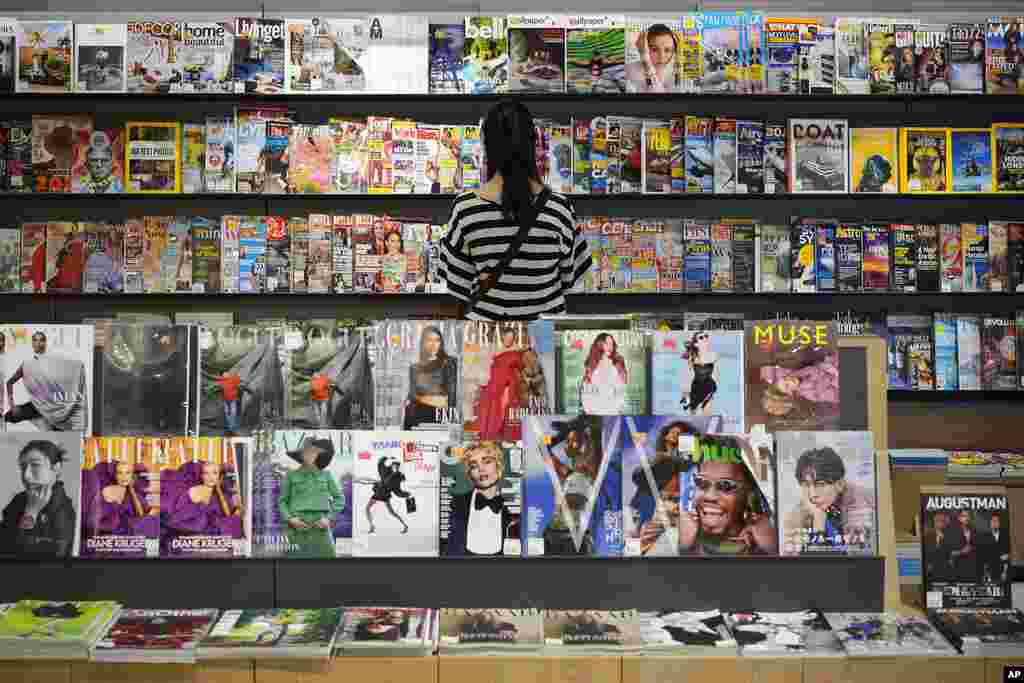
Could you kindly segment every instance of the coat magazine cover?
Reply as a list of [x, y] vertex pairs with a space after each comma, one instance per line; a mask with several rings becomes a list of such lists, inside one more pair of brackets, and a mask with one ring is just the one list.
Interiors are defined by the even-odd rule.
[[977, 608], [1007, 608], [1011, 606], [1009, 555], [1010, 523], [1007, 497], [1002, 491], [979, 491], [973, 494], [963, 488], [953, 492], [925, 491], [921, 492], [921, 514], [922, 576], [927, 607], [931, 609], [956, 607]]
[[368, 429], [374, 426], [374, 378], [372, 374], [367, 332], [359, 326], [359, 321], [345, 320], [334, 323], [312, 320], [288, 325], [284, 334], [285, 421], [290, 427], [298, 429]]
[[91, 434], [92, 424], [94, 330], [91, 325], [42, 325], [0, 324], [0, 374], [2, 378], [3, 426], [6, 431], [42, 432], [47, 431], [72, 431]]
[[515, 557], [522, 555], [521, 526], [525, 464], [522, 443], [487, 440], [475, 441], [466, 440], [445, 447], [441, 456], [440, 503], [440, 556], [505, 555]]
[[483, 440], [519, 441], [522, 437], [522, 420], [528, 415], [541, 415], [549, 413], [554, 404], [554, 324], [549, 321], [499, 323], [467, 320], [463, 325], [462, 372], [462, 414], [465, 433], [474, 435]]
[[306, 430], [292, 429], [257, 436], [253, 467], [253, 557], [308, 558], [329, 559], [352, 555], [353, 497], [353, 473], [352, 434], [339, 430]]
[[79, 557], [93, 559], [132, 559], [159, 557], [160, 513], [160, 471], [171, 462], [171, 454], [182, 449], [188, 437], [161, 438], [129, 437], [89, 437], [84, 440], [81, 474], [81, 511], [78, 522], [81, 536]]
[[780, 431], [837, 429], [839, 425], [839, 357], [835, 327], [833, 323], [789, 321], [754, 321], [748, 323], [745, 332], [745, 417], [748, 430], [761, 423], [770, 432]]
[[829, 553], [848, 555], [875, 556], [878, 552], [878, 536], [875, 455], [871, 432], [779, 432], [776, 436], [776, 456], [779, 475], [780, 553], [787, 555]]
[[623, 553], [622, 517], [622, 480], [621, 447], [624, 435], [619, 417], [549, 415], [528, 417], [524, 426], [524, 447], [526, 455], [525, 497], [527, 508], [522, 532], [526, 556], [575, 556], [618, 557]]
[[252, 534], [251, 469], [255, 444], [251, 438], [199, 437], [185, 440], [182, 448], [170, 454], [169, 465], [160, 471], [160, 557], [178, 559], [238, 558], [250, 556]]
[[600, 415], [635, 414], [647, 414], [650, 401], [647, 342], [644, 334], [630, 330], [579, 329], [558, 332], [558, 347], [556, 353], [556, 367], [558, 375], [557, 413], [572, 414], [578, 412]]
[[[673, 556], [679, 554], [679, 536], [680, 494], [686, 487], [685, 478], [691, 474], [690, 461], [699, 435], [719, 431], [723, 421], [719, 415], [622, 416], [620, 427], [623, 431], [622, 472], [624, 556]], [[606, 420], [618, 419], [610, 416]]]
[[197, 434], [198, 425], [194, 398], [198, 365], [196, 328], [184, 325], [114, 324], [99, 325], [97, 399], [95, 425], [97, 433], [107, 435], [181, 436]]
[[51, 560], [68, 558], [78, 554], [80, 536], [77, 529], [77, 513], [81, 509], [79, 472], [82, 462], [82, 436], [72, 432], [9, 432], [0, 433], [0, 446], [8, 459], [7, 475], [0, 484], [0, 503], [3, 507], [0, 523], [0, 556], [20, 559]]
[[239, 326], [205, 328], [201, 330], [199, 340], [199, 421], [201, 434], [250, 434], [257, 430], [280, 424], [284, 418], [285, 398], [285, 380], [280, 359], [283, 332], [279, 329], [247, 325]]
[[354, 456], [353, 495], [353, 546], [355, 556], [372, 557], [391, 557], [396, 556], [437, 557], [439, 547], [439, 496], [441, 457], [451, 438], [446, 431], [378, 431], [353, 431], [352, 449]]
[[460, 398], [461, 390], [460, 376], [463, 322], [448, 320], [429, 321], [404, 320], [384, 322], [373, 327], [374, 421], [378, 429], [450, 430], [452, 426], [461, 427], [462, 421]]
[[712, 431], [730, 433], [740, 433], [744, 431], [743, 390], [740, 382], [743, 372], [743, 332], [714, 332], [703, 328], [689, 331], [656, 331], [650, 336], [651, 352], [652, 413], [656, 415], [719, 415], [723, 423]]

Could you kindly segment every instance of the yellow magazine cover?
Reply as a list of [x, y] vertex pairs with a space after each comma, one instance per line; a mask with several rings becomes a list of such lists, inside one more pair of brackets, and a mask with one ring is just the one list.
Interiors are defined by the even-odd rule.
[[158, 194], [169, 194], [181, 192], [181, 128], [179, 122], [127, 122], [126, 127], [125, 164], [125, 187], [127, 193]]
[[850, 153], [851, 193], [898, 193], [899, 163], [898, 128], [852, 128], [850, 132]]
[[915, 194], [937, 194], [949, 192], [950, 184], [950, 128], [901, 128], [900, 133], [900, 192]]
[[992, 150], [995, 169], [995, 177], [994, 190], [1000, 193], [1024, 193], [1024, 123], [997, 123], [992, 125]]

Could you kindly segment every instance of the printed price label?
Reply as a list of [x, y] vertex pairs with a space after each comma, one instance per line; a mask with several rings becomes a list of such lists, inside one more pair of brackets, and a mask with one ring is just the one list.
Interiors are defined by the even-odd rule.
[[544, 555], [544, 542], [542, 538], [528, 538], [527, 552], [528, 556], [540, 556]]
[[928, 609], [939, 609], [943, 607], [943, 597], [941, 591], [929, 591], [927, 594], [927, 605]]
[[625, 544], [624, 555], [631, 557], [639, 556], [642, 554], [641, 545], [641, 540], [638, 538], [627, 538]]
[[285, 333], [284, 338], [285, 348], [288, 350], [293, 351], [301, 349], [303, 344], [303, 335], [301, 331], [296, 330], [292, 330]]

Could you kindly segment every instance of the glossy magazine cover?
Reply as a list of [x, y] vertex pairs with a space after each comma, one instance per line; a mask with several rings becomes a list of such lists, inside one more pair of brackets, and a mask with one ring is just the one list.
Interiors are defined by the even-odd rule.
[[951, 656], [959, 654], [924, 616], [905, 616], [892, 612], [876, 613], [852, 612], [826, 612], [825, 618], [842, 645], [846, 655], [851, 657], [908, 656]]
[[0, 360], [0, 379], [3, 383], [3, 426], [5, 430], [18, 432], [69, 431], [91, 433], [94, 365], [94, 330], [92, 325], [38, 325], [0, 324], [0, 346], [3, 350]]
[[559, 382], [558, 386], [557, 409], [559, 413], [572, 414], [578, 412], [601, 415], [632, 414], [648, 414], [649, 397], [647, 369], [647, 346], [645, 334], [628, 330], [612, 330], [582, 329], [559, 332], [556, 362]]
[[834, 324], [821, 322], [775, 321], [754, 321], [746, 324], [744, 356], [746, 390], [745, 414], [748, 431], [756, 425], [764, 425], [768, 431], [817, 430], [837, 429], [839, 424], [839, 357]]
[[98, 661], [180, 662], [184, 651], [189, 659], [194, 659], [200, 640], [205, 636], [217, 618], [220, 610], [214, 609], [127, 609], [122, 611], [117, 620], [96, 644], [93, 656]]
[[841, 657], [843, 653], [842, 647], [821, 612], [817, 610], [794, 612], [732, 612], [727, 617], [728, 625], [740, 649], [741, 656], [790, 656], [807, 657], [822, 656]]
[[621, 445], [624, 437], [620, 420], [616, 417], [550, 415], [528, 417], [524, 426], [524, 447], [526, 454], [525, 498], [528, 507], [522, 531], [526, 556], [575, 556], [618, 557], [623, 553]]
[[871, 432], [781, 432], [776, 435], [776, 454], [779, 476], [780, 548], [783, 555], [830, 553], [834, 554], [872, 556], [878, 553], [875, 456]]
[[445, 445], [451, 441], [447, 431], [351, 431], [354, 462], [353, 485], [353, 543], [355, 555], [365, 557], [437, 557], [439, 548], [439, 496], [441, 459]]
[[199, 345], [199, 418], [201, 434], [247, 434], [279, 424], [284, 416], [285, 384], [279, 357], [282, 342], [280, 329], [250, 325], [206, 328], [200, 330]]
[[652, 411], [654, 415], [721, 415], [722, 423], [713, 431], [727, 433], [740, 433], [744, 430], [743, 407], [743, 391], [740, 381], [743, 371], [743, 332], [714, 332], [704, 329], [688, 331], [655, 331], [650, 338], [651, 349]]
[[464, 324], [462, 356], [462, 409], [464, 430], [467, 435], [475, 435], [484, 440], [520, 441], [522, 437], [522, 419], [528, 415], [549, 414], [554, 403], [554, 324], [550, 321], [498, 323], [467, 320]]
[[478, 441], [465, 440], [445, 447], [441, 457], [440, 524], [440, 555], [470, 557], [480, 555], [517, 557], [522, 555], [521, 520], [523, 501], [523, 480], [525, 473], [524, 451], [521, 442], [484, 440]]
[[251, 477], [254, 443], [250, 438], [200, 437], [185, 440], [182, 448], [170, 454], [169, 465], [160, 471], [160, 558], [224, 559], [248, 557], [250, 553], [252, 511], [250, 503], [252, 486]]
[[66, 559], [78, 554], [80, 536], [77, 529], [77, 513], [81, 509], [79, 470], [82, 464], [82, 438], [80, 434], [69, 432], [8, 432], [0, 433], [0, 447], [8, 461], [4, 466], [8, 474], [0, 482], [0, 499], [3, 533], [0, 537], [0, 556], [20, 559], [49, 560]]
[[185, 325], [114, 324], [98, 326], [100, 338], [97, 344], [99, 358], [97, 388], [96, 428], [99, 434], [166, 436], [197, 434], [197, 427], [194, 394], [197, 365], [195, 329]]
[[624, 17], [612, 15], [576, 15], [568, 17], [568, 28], [566, 32], [566, 80], [567, 92], [586, 94], [592, 93], [609, 94], [626, 92], [625, 67], [625, 49], [626, 31], [624, 27]]
[[171, 454], [183, 448], [187, 437], [163, 438], [121, 437], [87, 437], [84, 441], [81, 474], [81, 511], [78, 522], [81, 541], [79, 557], [93, 559], [132, 559], [159, 557], [160, 517], [160, 471], [171, 462]]
[[287, 92], [299, 94], [306, 93], [332, 94], [365, 90], [367, 78], [364, 62], [368, 46], [368, 37], [364, 18], [314, 17], [310, 19], [286, 19], [286, 68], [285, 79]]
[[540, 609], [534, 608], [512, 609], [471, 609], [441, 608], [439, 616], [439, 648], [447, 654], [461, 653], [473, 655], [485, 650], [501, 652], [507, 649], [521, 650], [538, 650], [544, 645], [543, 630], [543, 617]]
[[296, 429], [261, 434], [257, 437], [253, 468], [253, 557], [268, 557], [330, 559], [352, 555], [353, 497], [353, 460], [350, 433], [339, 430], [300, 430]]
[[229, 22], [192, 22], [172, 20], [147, 20], [128, 22], [127, 53], [128, 72], [126, 92], [140, 94], [182, 92], [233, 93], [232, 53], [234, 46], [233, 25]]
[[345, 611], [343, 608], [317, 608], [307, 609], [285, 608], [229, 610], [223, 612], [201, 644], [202, 656], [208, 655], [214, 658], [242, 658], [242, 649], [250, 656], [265, 658], [279, 656], [303, 657], [328, 656]]
[[284, 20], [271, 18], [237, 17], [234, 22], [235, 34], [233, 53], [233, 75], [235, 92], [263, 94], [276, 94], [284, 92], [286, 37]]

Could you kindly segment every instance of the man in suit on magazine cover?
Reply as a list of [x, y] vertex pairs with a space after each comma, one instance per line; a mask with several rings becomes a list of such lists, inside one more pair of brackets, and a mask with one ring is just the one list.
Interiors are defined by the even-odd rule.
[[511, 529], [513, 521], [512, 514], [506, 506], [499, 488], [505, 473], [504, 453], [494, 441], [482, 441], [467, 447], [461, 458], [467, 478], [474, 487], [469, 493], [453, 496], [451, 502], [450, 530], [446, 555], [503, 555], [506, 538], [515, 536]]
[[989, 531], [980, 533], [978, 539], [979, 554], [983, 565], [983, 573], [987, 574], [986, 582], [999, 583], [1005, 582], [1009, 563], [1010, 543], [1008, 531], [1002, 528], [1002, 515], [998, 511], [991, 514], [989, 525]]

